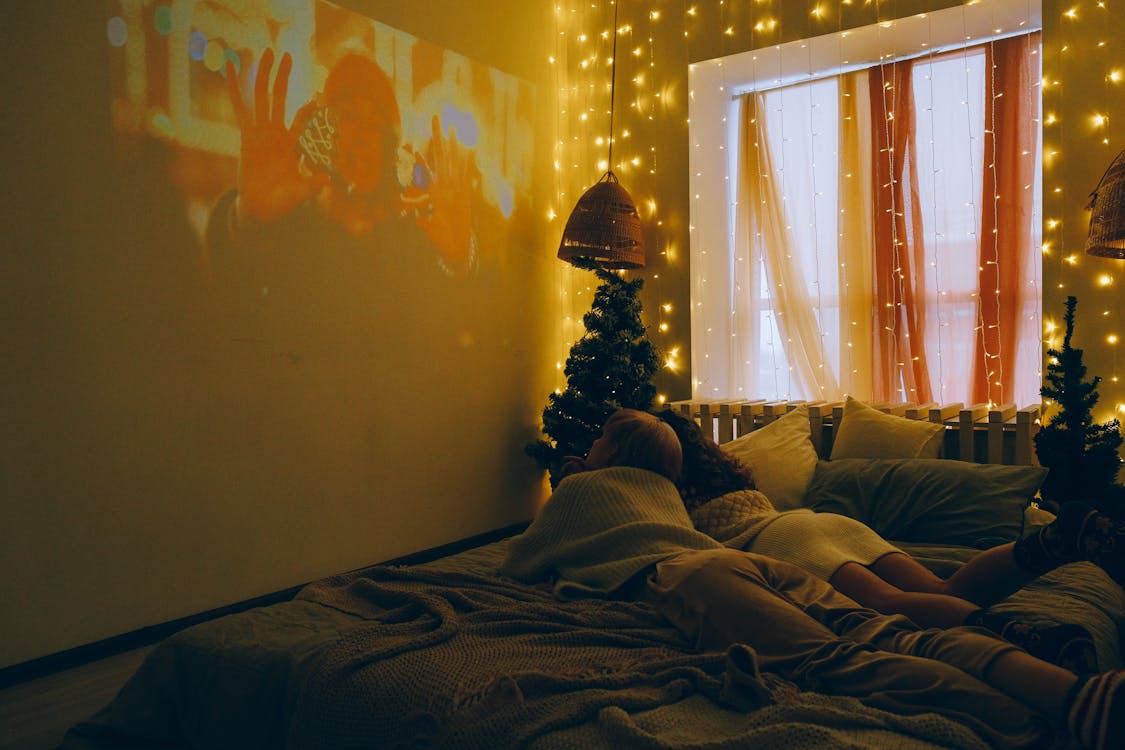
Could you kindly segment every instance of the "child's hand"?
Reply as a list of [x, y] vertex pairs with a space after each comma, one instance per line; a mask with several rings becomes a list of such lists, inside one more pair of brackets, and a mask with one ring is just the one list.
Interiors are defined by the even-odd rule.
[[565, 456], [560, 471], [560, 478], [564, 478], [572, 474], [583, 472], [589, 470], [586, 464], [585, 459], [579, 456]]

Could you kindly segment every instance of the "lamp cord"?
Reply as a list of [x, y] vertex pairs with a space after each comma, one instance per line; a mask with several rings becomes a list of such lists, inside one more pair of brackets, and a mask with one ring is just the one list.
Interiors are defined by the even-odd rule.
[[607, 164], [608, 172], [612, 174], [613, 129], [614, 117], [615, 79], [616, 62], [618, 8], [621, 0], [615, 0], [614, 5], [614, 21], [612, 50], [611, 73], [611, 90], [610, 113], [609, 144]]

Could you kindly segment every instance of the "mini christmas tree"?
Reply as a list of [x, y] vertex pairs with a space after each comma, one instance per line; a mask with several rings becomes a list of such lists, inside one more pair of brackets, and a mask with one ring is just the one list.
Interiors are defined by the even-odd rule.
[[605, 421], [617, 408], [650, 409], [657, 391], [651, 381], [660, 364], [656, 347], [646, 338], [646, 330], [641, 320], [642, 306], [638, 295], [643, 283], [642, 278], [628, 281], [593, 261], [575, 260], [573, 265], [593, 271], [602, 282], [595, 293], [591, 308], [583, 319], [587, 331], [571, 348], [565, 367], [567, 386], [562, 392], [552, 393], [543, 414], [543, 430], [548, 439], [541, 439], [528, 445], [525, 451], [549, 472], [552, 486], [559, 480], [558, 473], [565, 456], [585, 456], [600, 433]]
[[1120, 518], [1125, 509], [1125, 489], [1115, 482], [1122, 462], [1118, 452], [1123, 440], [1117, 418], [1103, 424], [1094, 424], [1091, 410], [1098, 400], [1097, 388], [1101, 380], [1098, 375], [1086, 381], [1086, 368], [1083, 363], [1083, 350], [1072, 346], [1077, 299], [1070, 295], [1066, 301], [1066, 329], [1062, 349], [1048, 349], [1047, 382], [1039, 391], [1045, 399], [1053, 400], [1060, 408], [1034, 437], [1039, 462], [1050, 469], [1039, 493], [1044, 500], [1057, 504], [1078, 499]]

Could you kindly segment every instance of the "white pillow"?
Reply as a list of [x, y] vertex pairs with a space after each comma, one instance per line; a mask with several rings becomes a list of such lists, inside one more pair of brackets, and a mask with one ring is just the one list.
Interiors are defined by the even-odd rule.
[[812, 479], [819, 458], [810, 438], [810, 426], [807, 408], [801, 405], [767, 425], [722, 445], [722, 449], [739, 459], [751, 469], [757, 488], [764, 493], [778, 510], [789, 510], [802, 507], [807, 489]]

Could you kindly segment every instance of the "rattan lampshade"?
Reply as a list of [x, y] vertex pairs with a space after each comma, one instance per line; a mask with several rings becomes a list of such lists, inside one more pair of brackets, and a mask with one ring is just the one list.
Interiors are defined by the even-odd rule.
[[639, 214], [630, 195], [620, 184], [612, 171], [607, 171], [603, 177], [580, 197], [566, 222], [557, 257], [568, 262], [580, 257], [595, 260], [608, 268], [624, 269], [639, 268], [645, 266], [645, 254]]
[[1092, 210], [1085, 252], [1092, 255], [1120, 259], [1125, 259], [1125, 150], [1114, 159], [1092, 194], [1090, 206]]

